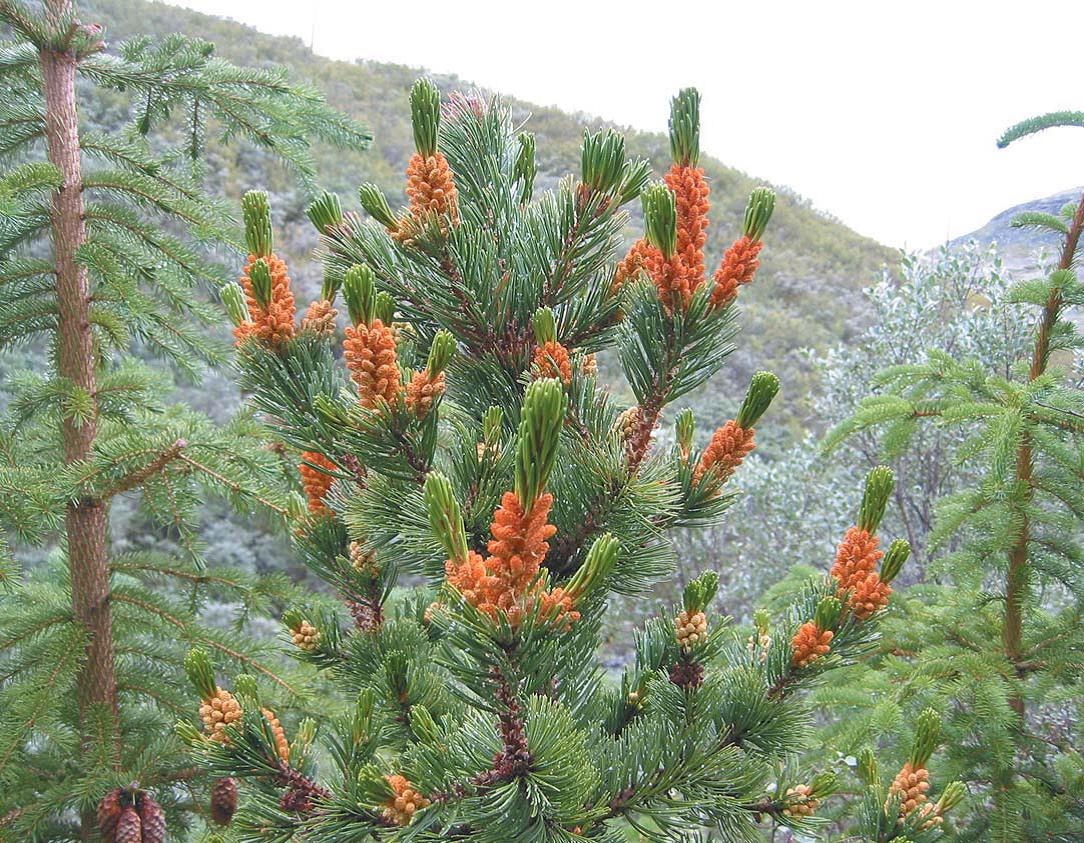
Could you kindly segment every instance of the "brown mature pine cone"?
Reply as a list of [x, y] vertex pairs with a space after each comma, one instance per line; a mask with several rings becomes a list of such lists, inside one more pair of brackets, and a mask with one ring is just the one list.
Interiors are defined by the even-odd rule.
[[112, 843], [142, 843], [142, 824], [139, 815], [133, 806], [123, 809], [117, 823]]
[[138, 807], [137, 811], [140, 819], [142, 830], [141, 843], [164, 843], [166, 836], [166, 823], [164, 811], [157, 801], [147, 793], [143, 791], [136, 791], [136, 799]]
[[97, 819], [102, 838], [106, 841], [112, 841], [123, 809], [121, 802], [122, 789], [116, 788], [106, 793], [100, 801], [97, 811]]
[[221, 826], [228, 826], [237, 810], [238, 792], [236, 781], [232, 777], [218, 778], [212, 786], [211, 797], [211, 816], [215, 823]]

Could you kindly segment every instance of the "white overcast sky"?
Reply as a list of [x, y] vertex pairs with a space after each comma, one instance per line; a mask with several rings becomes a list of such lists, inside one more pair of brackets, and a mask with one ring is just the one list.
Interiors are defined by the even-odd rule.
[[975, 229], [1011, 205], [1084, 184], [1084, 129], [1062, 128], [997, 151], [994, 140], [1007, 125], [1043, 111], [1084, 108], [1078, 52], [1084, 25], [1082, 0], [851, 2], [760, 0], [705, 2], [611, 2], [551, 0], [365, 2], [356, 0], [177, 0], [175, 4], [239, 20], [269, 33], [301, 36], [319, 54], [343, 60], [368, 59], [425, 67], [538, 104], [582, 111], [641, 129], [665, 131], [669, 98], [681, 87], [695, 85], [702, 92], [702, 148], [731, 166], [793, 189], [860, 232], [890, 245], [924, 248]]

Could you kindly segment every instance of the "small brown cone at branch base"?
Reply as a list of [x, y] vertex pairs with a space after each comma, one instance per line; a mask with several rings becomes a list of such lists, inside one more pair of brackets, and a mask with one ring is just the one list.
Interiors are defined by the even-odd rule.
[[[302, 461], [299, 465], [299, 469], [310, 512], [317, 514], [323, 513], [329, 510], [324, 500], [335, 479], [330, 472], [336, 470], [336, 465], [324, 455], [314, 451], [306, 451], [301, 454]], [[328, 471], [321, 471], [313, 465], [326, 469]]]
[[586, 376], [596, 376], [598, 373], [598, 366], [596, 354], [590, 353], [583, 357], [583, 374]]
[[559, 378], [566, 386], [571, 383], [572, 375], [571, 359], [566, 348], [556, 341], [550, 341], [536, 347], [533, 360], [539, 371], [539, 376], [543, 378]]
[[301, 620], [299, 624], [291, 630], [293, 644], [299, 649], [306, 652], [311, 652], [316, 650], [319, 645], [321, 635], [318, 629], [308, 620]]
[[819, 800], [811, 797], [812, 789], [809, 785], [798, 785], [786, 790], [786, 803], [787, 807], [783, 809], [783, 814], [790, 817], [805, 817], [812, 816], [820, 805]]
[[97, 809], [97, 819], [100, 831], [104, 840], [109, 841], [113, 839], [123, 808], [121, 801], [122, 789], [116, 788], [107, 793], [101, 800]]
[[228, 738], [224, 731], [227, 726], [241, 720], [243, 712], [239, 703], [231, 693], [221, 688], [216, 688], [214, 696], [203, 701], [199, 709], [199, 713], [210, 739], [223, 744], [228, 743]]
[[273, 736], [277, 754], [283, 762], [288, 763], [290, 756], [290, 747], [283, 728], [279, 720], [273, 711], [265, 708], [260, 711], [269, 724]]
[[814, 621], [809, 621], [801, 625], [792, 640], [793, 655], [792, 662], [798, 668], [806, 667], [821, 657], [828, 654], [834, 633], [830, 630], [821, 630]]
[[446, 387], [444, 374], [440, 373], [433, 377], [426, 371], [415, 371], [410, 382], [407, 386], [405, 400], [407, 408], [419, 419], [424, 418], [429, 412], [434, 401], [444, 393]]
[[142, 843], [142, 825], [139, 815], [133, 806], [123, 809], [118, 820], [113, 839], [113, 843]]
[[759, 267], [758, 256], [763, 246], [762, 242], [753, 240], [747, 236], [742, 236], [725, 253], [723, 261], [713, 276], [714, 288], [711, 298], [711, 306], [716, 309], [726, 306], [736, 298], [740, 286], [750, 283]]
[[359, 402], [368, 409], [374, 409], [382, 400], [394, 406], [399, 393], [401, 377], [396, 355], [396, 346], [393, 329], [377, 318], [370, 325], [360, 324], [347, 327], [343, 344], [345, 361], [359, 394]]
[[157, 801], [152, 798], [147, 792], [138, 791], [137, 796], [138, 812], [141, 824], [141, 843], [164, 843], [166, 835], [166, 823], [164, 811]]
[[675, 636], [679, 645], [687, 649], [706, 640], [708, 628], [705, 613], [701, 611], [690, 614], [687, 610], [681, 610], [675, 621]]
[[889, 796], [899, 796], [901, 801], [900, 810], [902, 817], [907, 817], [927, 801], [926, 793], [930, 787], [928, 770], [923, 767], [914, 768], [911, 763], [907, 761], [896, 776], [889, 790]]
[[726, 481], [755, 447], [755, 428], [742, 429], [734, 420], [729, 420], [715, 432], [694, 473], [694, 479], [697, 483], [709, 469], [714, 469], [715, 479], [720, 485]]
[[323, 335], [330, 335], [334, 333], [337, 312], [329, 300], [320, 300], [311, 302], [301, 323], [302, 330], [307, 330]]
[[236, 781], [230, 777], [216, 779], [212, 787], [211, 796], [211, 815], [214, 822], [221, 826], [226, 826], [231, 822], [237, 808], [238, 792]]
[[430, 800], [414, 789], [410, 782], [404, 777], [399, 774], [384, 777], [395, 795], [384, 803], [383, 817], [396, 825], [403, 826], [409, 825], [416, 811], [426, 808], [430, 805]]
[[700, 687], [703, 683], [704, 667], [697, 661], [680, 661], [671, 666], [669, 673], [669, 679], [671, 683], [679, 687], [688, 689]]

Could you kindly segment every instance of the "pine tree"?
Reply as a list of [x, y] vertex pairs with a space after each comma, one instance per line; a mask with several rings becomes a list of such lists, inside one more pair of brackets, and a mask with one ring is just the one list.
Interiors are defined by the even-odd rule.
[[[964, 440], [952, 456], [978, 477], [975, 483], [939, 501], [931, 545], [936, 583], [922, 588], [923, 602], [910, 606], [886, 643], [896, 653], [884, 662], [902, 710], [929, 702], [951, 713], [945, 763], [977, 793], [960, 840], [1072, 840], [1084, 833], [1084, 809], [1078, 795], [1084, 772], [1073, 715], [1080, 702], [1082, 628], [1080, 622], [1084, 586], [1079, 575], [1084, 558], [1080, 542], [1084, 400], [1079, 385], [1080, 336], [1070, 310], [1084, 302], [1084, 290], [1077, 276], [1084, 211], [1084, 196], [1055, 214], [1028, 212], [1015, 219], [1013, 225], [1041, 230], [1061, 240], [1057, 263], [1047, 276], [1016, 283], [1007, 295], [1018, 306], [1038, 309], [1028, 355], [1006, 372], [987, 370], [975, 359], [958, 359], [942, 351], [931, 351], [921, 364], [891, 367], [878, 378], [884, 391], [865, 400], [853, 418], [836, 431], [836, 440], [858, 431], [876, 431], [888, 453], [905, 448], [922, 425], [939, 424]], [[1053, 125], [1084, 125], [1084, 114], [1059, 113], [1023, 122], [1005, 132], [1000, 147]]]
[[[0, 581], [16, 593], [3, 601], [0, 638], [3, 684], [0, 690], [0, 832], [22, 841], [95, 838], [94, 806], [106, 791], [140, 779], [170, 804], [192, 808], [191, 797], [166, 785], [185, 774], [176, 742], [164, 737], [160, 718], [174, 703], [181, 663], [178, 640], [203, 640], [238, 663], [256, 667], [245, 647], [193, 624], [204, 590], [260, 604], [265, 598], [242, 578], [205, 569], [193, 540], [191, 515], [206, 487], [252, 508], [276, 467], [274, 455], [254, 447], [260, 431], [243, 419], [223, 430], [184, 408], [162, 403], [169, 378], [140, 364], [137, 354], [161, 358], [185, 376], [222, 359], [222, 350], [205, 337], [218, 312], [207, 299], [226, 276], [211, 251], [233, 242], [231, 214], [199, 184], [205, 134], [212, 124], [225, 140], [244, 139], [268, 149], [312, 182], [311, 139], [353, 147], [367, 144], [367, 133], [330, 109], [316, 92], [289, 85], [282, 71], [239, 69], [215, 57], [210, 43], [174, 36], [157, 43], [138, 39], [108, 51], [99, 26], [81, 22], [71, 0], [47, 0], [42, 5], [0, 0], [0, 19], [13, 37], [0, 46], [0, 153], [24, 161], [0, 178], [0, 347], [47, 347], [47, 365], [11, 378], [8, 412], [0, 423], [0, 525], [22, 545], [60, 542], [67, 566], [18, 581], [9, 541], [1, 543]], [[108, 535], [109, 502], [123, 493], [139, 494], [147, 512], [189, 548], [183, 560], [153, 552], [110, 557]], [[126, 132], [106, 136], [80, 130], [78, 105], [90, 90], [118, 91], [131, 101], [132, 121]], [[152, 586], [165, 578], [184, 585], [190, 593], [170, 599]], [[153, 825], [143, 817], [143, 840]]]
[[[643, 599], [672, 569], [669, 529], [713, 523], [735, 499], [727, 484], [755, 445], [755, 429], [780, 387], [772, 374], [757, 373], [735, 415], [698, 449], [692, 411], [677, 413], [673, 448], [654, 441], [662, 411], [714, 375], [730, 351], [741, 288], [753, 280], [775, 197], [763, 187], [751, 195], [741, 236], [709, 279], [703, 250], [710, 191], [698, 164], [699, 95], [686, 89], [671, 104], [672, 168], [658, 184], [611, 130], [584, 134], [581, 172], [542, 194], [534, 191], [534, 138], [516, 132], [502, 103], [454, 95], [442, 109], [437, 88], [423, 79], [411, 91], [416, 154], [408, 167], [408, 208], [395, 213], [375, 186], [362, 185], [359, 198], [369, 221], [326, 196], [309, 209], [321, 237], [325, 277], [320, 313], [340, 298], [349, 316], [341, 368], [328, 330], [279, 320], [292, 309], [290, 286], [272, 282], [270, 249], [255, 250], [241, 282], [224, 291], [237, 327], [241, 384], [281, 439], [298, 453], [306, 493], [293, 503], [295, 541], [308, 566], [342, 597], [344, 613], [301, 603], [283, 616], [296, 658], [315, 667], [350, 700], [346, 712], [303, 727], [284, 758], [264, 709], [263, 684], [246, 672], [225, 688], [216, 677], [212, 652], [195, 647], [187, 666], [204, 711], [229, 708], [231, 717], [177, 726], [213, 775], [238, 781], [241, 797], [233, 832], [240, 841], [325, 840], [619, 841], [632, 828], [651, 840], [687, 840], [700, 828], [716, 828], [726, 840], [753, 839], [762, 821], [807, 831], [817, 828], [816, 807], [833, 794], [833, 777], [802, 769], [794, 761], [813, 729], [802, 691], [867, 651], [908, 549], [902, 541], [881, 552], [876, 534], [894, 479], [881, 467], [867, 478], [862, 507], [831, 572], [810, 582], [800, 599], [749, 646], [713, 608], [719, 577], [706, 571], [685, 586], [682, 603], [635, 632], [635, 660], [619, 678], [606, 677], [594, 659], [602, 633], [621, 626], [607, 606], [612, 595]], [[941, 825], [882, 792], [877, 839], [935, 840]], [[614, 353], [638, 402], [623, 410], [599, 384], [594, 354]], [[628, 204], [641, 196], [646, 234], [623, 259], [617, 253]], [[266, 197], [252, 193], [243, 200], [252, 243], [269, 228]], [[394, 598], [391, 588], [401, 576], [423, 577], [426, 585]]]

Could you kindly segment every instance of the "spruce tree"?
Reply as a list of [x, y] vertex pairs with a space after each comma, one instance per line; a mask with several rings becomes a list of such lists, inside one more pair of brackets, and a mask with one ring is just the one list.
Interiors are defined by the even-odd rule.
[[[282, 441], [297, 452], [305, 496], [292, 504], [296, 544], [307, 565], [343, 599], [339, 613], [304, 602], [284, 613], [284, 624], [296, 658], [317, 667], [347, 700], [285, 742], [264, 710], [265, 682], [249, 673], [221, 682], [213, 652], [195, 647], [187, 660], [204, 728], [186, 718], [177, 728], [214, 775], [235, 780], [243, 805], [232, 819], [231, 840], [252, 841], [324, 840], [619, 841], [633, 828], [649, 840], [687, 840], [705, 827], [730, 840], [754, 839], [762, 822], [812, 832], [819, 804], [833, 794], [833, 777], [795, 763], [813, 728], [802, 691], [867, 651], [909, 548], [899, 541], [882, 553], [876, 533], [894, 480], [886, 468], [870, 472], [861, 507], [829, 573], [812, 580], [791, 608], [747, 641], [714, 608], [719, 577], [709, 570], [687, 583], [681, 604], [634, 632], [635, 660], [618, 676], [606, 676], [595, 659], [602, 634], [621, 628], [609, 598], [645, 599], [673, 567], [668, 530], [716, 522], [735, 498], [728, 484], [755, 444], [755, 429], [780, 387], [773, 374], [757, 373], [731, 419], [698, 446], [692, 412], [676, 413], [672, 446], [655, 435], [665, 411], [716, 373], [733, 347], [740, 290], [754, 279], [775, 196], [762, 187], [750, 196], [742, 233], [709, 278], [704, 251], [710, 191], [699, 166], [699, 95], [690, 88], [673, 100], [670, 125], [673, 165], [658, 184], [613, 131], [585, 132], [580, 173], [543, 192], [535, 190], [535, 140], [516, 131], [502, 102], [455, 95], [442, 107], [438, 89], [423, 79], [410, 94], [416, 152], [407, 169], [409, 206], [396, 213], [374, 185], [359, 188], [367, 221], [326, 194], [308, 211], [320, 234], [326, 284], [299, 324], [282, 260], [272, 252], [266, 196], [250, 193], [243, 202], [252, 253], [240, 281], [222, 293], [235, 320], [242, 386]], [[880, 781], [871, 773], [868, 821], [876, 840], [934, 841], [960, 787], [943, 785], [940, 801], [928, 801], [925, 780]], [[637, 403], [623, 409], [599, 383], [597, 353], [618, 362]], [[617, 254], [629, 204], [640, 196], [646, 233], [623, 258]], [[920, 778], [937, 735], [931, 711], [912, 768]], [[330, 314], [338, 301], [349, 317], [339, 362]], [[425, 583], [404, 593], [391, 589], [402, 576]]]
[[[254, 446], [259, 431], [244, 420], [221, 430], [193, 412], [162, 402], [169, 378], [143, 365], [136, 354], [160, 358], [185, 375], [222, 359], [222, 349], [206, 335], [218, 312], [208, 299], [225, 278], [212, 250], [234, 243], [232, 216], [199, 184], [207, 129], [266, 148], [312, 181], [311, 139], [353, 147], [367, 144], [368, 133], [329, 108], [317, 93], [290, 85], [280, 69], [240, 69], [215, 57], [210, 43], [174, 36], [159, 42], [135, 40], [108, 51], [99, 26], [81, 22], [71, 0], [48, 0], [40, 5], [0, 0], [0, 19], [12, 37], [0, 45], [0, 154], [23, 162], [0, 178], [0, 346], [44, 350], [46, 363], [10, 379], [8, 411], [0, 423], [0, 524], [15, 541], [2, 542], [4, 583], [16, 593], [3, 601], [0, 642], [0, 833], [13, 840], [96, 839], [95, 804], [112, 787], [103, 834], [120, 839], [141, 823], [143, 841], [161, 840], [164, 826], [153, 796], [129, 783], [154, 786], [167, 808], [193, 808], [192, 793], [167, 786], [192, 777], [159, 719], [176, 704], [182, 640], [203, 640], [240, 663], [256, 666], [245, 646], [193, 624], [205, 589], [242, 600], [251, 582], [205, 569], [193, 540], [191, 518], [205, 487], [229, 495], [251, 509], [276, 465], [273, 455]], [[120, 494], [137, 494], [155, 521], [186, 540], [185, 559], [154, 553], [109, 556], [109, 503]], [[80, 130], [79, 104], [99, 90], [123, 94], [132, 106], [128, 130], [110, 137]], [[19, 582], [12, 546], [59, 542], [67, 565]], [[182, 584], [188, 593], [171, 598], [153, 586], [164, 579]]]
[[[879, 375], [880, 393], [867, 398], [854, 416], [834, 433], [832, 443], [860, 431], [876, 431], [889, 456], [906, 448], [923, 425], [940, 425], [962, 440], [952, 457], [978, 478], [973, 484], [940, 500], [931, 541], [933, 578], [892, 629], [881, 666], [891, 678], [892, 697], [901, 712], [929, 703], [949, 712], [946, 764], [976, 792], [961, 840], [1026, 840], [1077, 839], [1084, 831], [1084, 809], [1078, 796], [1084, 773], [1073, 712], [1079, 710], [1083, 636], [1080, 620], [1084, 590], [1081, 543], [1084, 395], [1079, 388], [1081, 338], [1071, 311], [1084, 302], [1084, 288], [1078, 279], [1084, 196], [1055, 214], [1027, 212], [1014, 219], [1014, 226], [1038, 229], [1059, 241], [1057, 262], [1044, 277], [1018, 282], [1008, 291], [1009, 300], [1022, 309], [1036, 310], [1028, 355], [1005, 372], [985, 368], [977, 361], [934, 350], [920, 364], [891, 367]], [[1024, 122], [1008, 130], [998, 143], [1003, 146], [1051, 126], [1084, 125], [1082, 113], [1060, 112]]]

